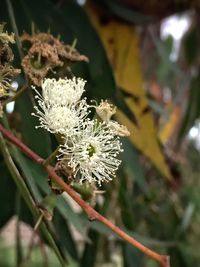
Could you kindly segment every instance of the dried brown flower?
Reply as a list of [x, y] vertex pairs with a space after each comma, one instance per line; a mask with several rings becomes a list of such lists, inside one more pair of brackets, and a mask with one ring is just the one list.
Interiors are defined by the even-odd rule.
[[[5, 24], [0, 24], [0, 98], [4, 98], [9, 95], [9, 91], [11, 90], [15, 90], [15, 89], [11, 84], [11, 79], [16, 76], [20, 73], [20, 70], [13, 67], [10, 64], [14, 58], [13, 52], [9, 46], [9, 43], [13, 43], [15, 42], [14, 38], [14, 34], [12, 32], [10, 35], [6, 32], [3, 32]], [[3, 115], [3, 107], [1, 101], [0, 103], [0, 117], [4, 116]]]
[[14, 36], [13, 32], [10, 36], [7, 32], [3, 32], [5, 24], [0, 24], [0, 65], [3, 66], [4, 66], [9, 63], [13, 60], [14, 56], [10, 47], [9, 48], [9, 43], [14, 43]]
[[50, 70], [55, 70], [55, 68], [60, 68], [66, 65], [67, 62], [83, 61], [88, 62], [88, 58], [83, 55], [80, 55], [75, 49], [68, 45], [63, 44], [59, 39], [57, 39], [48, 33], [38, 33], [31, 36], [25, 32], [21, 37], [21, 42], [28, 42], [31, 46], [27, 54], [22, 61], [22, 65], [25, 71], [33, 83], [35, 85], [40, 86], [42, 81], [47, 75]]
[[63, 62], [59, 60], [58, 54], [55, 50], [55, 48], [48, 44], [38, 43], [34, 43], [30, 49], [28, 54], [23, 58], [22, 63], [24, 70], [29, 77], [33, 83], [35, 85], [40, 86], [43, 79], [46, 77], [49, 70], [54, 68], [55, 67], [62, 66]]
[[13, 78], [18, 75], [21, 71], [18, 69], [16, 69], [9, 65], [5, 65], [7, 66], [0, 66], [0, 98], [3, 97], [7, 96], [9, 92], [9, 90], [15, 91], [15, 89], [11, 84], [11, 78]]
[[15, 33], [11, 33], [10, 36], [6, 30], [4, 33], [4, 29], [5, 23], [1, 23], [3, 24], [0, 24], [0, 39], [2, 43], [6, 44], [11, 43], [15, 43], [14, 34]]
[[12, 51], [10, 47], [9, 47], [7, 43], [2, 43], [0, 39], [0, 65], [3, 66], [4, 66], [13, 60], [14, 56]]
[[16, 76], [20, 73], [20, 70], [18, 69], [14, 69], [10, 64], [14, 57], [13, 53], [10, 47], [9, 48], [9, 43], [14, 43], [14, 36], [13, 32], [10, 36], [7, 32], [3, 32], [3, 31], [5, 24], [0, 24], [0, 97], [3, 97], [7, 95], [9, 90], [14, 90], [10, 83], [11, 80], [10, 79]]

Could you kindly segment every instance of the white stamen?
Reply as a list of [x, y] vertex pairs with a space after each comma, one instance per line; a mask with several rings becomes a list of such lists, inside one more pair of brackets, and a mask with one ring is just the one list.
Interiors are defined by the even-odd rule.
[[121, 151], [121, 143], [118, 137], [115, 136], [110, 128], [104, 123], [100, 123], [94, 120], [88, 122], [87, 126], [82, 129], [80, 134], [71, 137], [70, 142], [66, 142], [64, 146], [62, 146], [60, 150], [62, 158], [63, 156], [69, 160], [69, 166], [75, 171], [76, 177], [80, 176], [80, 182], [86, 181], [91, 182], [97, 182], [100, 186], [103, 181], [107, 181], [111, 180], [115, 176], [115, 172], [122, 161], [116, 158]]

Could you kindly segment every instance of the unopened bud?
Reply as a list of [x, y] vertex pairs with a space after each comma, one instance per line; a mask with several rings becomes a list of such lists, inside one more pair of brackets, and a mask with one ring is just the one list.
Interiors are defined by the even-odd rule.
[[96, 111], [98, 115], [103, 121], [108, 122], [111, 118], [116, 112], [116, 107], [109, 103], [105, 100], [106, 101], [101, 100], [100, 105], [96, 107]]

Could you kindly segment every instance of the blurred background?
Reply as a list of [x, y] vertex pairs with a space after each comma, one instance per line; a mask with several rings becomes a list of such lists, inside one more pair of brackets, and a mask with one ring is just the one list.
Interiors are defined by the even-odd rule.
[[[0, 0], [0, 22], [6, 22], [6, 31], [18, 33], [17, 39], [25, 32], [33, 35], [38, 32], [47, 32], [65, 43], [76, 48], [80, 54], [88, 58], [89, 62], [79, 58], [66, 64], [58, 76], [79, 76], [87, 80], [86, 96], [97, 101], [107, 99], [119, 108], [115, 119], [127, 126], [131, 133], [130, 137], [122, 140], [124, 148], [121, 158], [123, 162], [114, 180], [100, 188], [105, 193], [96, 195], [92, 193], [87, 200], [101, 213], [141, 242], [162, 254], [170, 254], [172, 267], [183, 267], [200, 266], [199, 242], [200, 238], [200, 196], [199, 192], [200, 180], [200, 30], [199, 1], [165, 0], [161, 1], [153, 0], [142, 1], [134, 0], [76, 0], [45, 0], [41, 1], [15, 0]], [[121, 240], [98, 222], [89, 222], [78, 206], [63, 193], [57, 197], [53, 220], [48, 226], [62, 258], [68, 267], [153, 267], [157, 264], [129, 245]], [[1, 152], [0, 160], [0, 267], [19, 266], [62, 266], [54, 252], [55, 247], [49, 243], [44, 233], [37, 233], [32, 241], [32, 235], [35, 222], [27, 203]], [[56, 140], [43, 130], [35, 130], [38, 121], [30, 115], [33, 109], [30, 93], [27, 89], [16, 101], [7, 104], [3, 122], [9, 128], [29, 146], [43, 157], [47, 157], [56, 146]], [[50, 191], [45, 173], [18, 150], [9, 147], [13, 162], [30, 194], [36, 203], [40, 202]], [[29, 47], [19, 42], [11, 47], [15, 55], [14, 66], [21, 69], [21, 60], [28, 52]], [[23, 72], [14, 82], [20, 90], [28, 76], [24, 68], [25, 76]], [[52, 71], [45, 77], [51, 77], [56, 74]]]

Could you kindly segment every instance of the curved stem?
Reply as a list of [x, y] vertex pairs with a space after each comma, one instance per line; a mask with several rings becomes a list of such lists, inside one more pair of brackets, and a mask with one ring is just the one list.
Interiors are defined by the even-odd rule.
[[49, 165], [44, 165], [45, 160], [38, 155], [29, 148], [18, 139], [10, 132], [7, 130], [0, 124], [0, 131], [4, 136], [7, 139], [17, 146], [29, 157], [34, 161], [41, 165], [51, 177], [64, 191], [68, 193], [75, 202], [79, 204], [84, 211], [88, 216], [91, 221], [97, 220], [109, 228], [123, 239], [141, 251], [145, 254], [159, 263], [163, 267], [170, 267], [169, 256], [161, 255], [146, 247], [129, 235], [122, 230], [96, 211], [87, 203], [68, 185], [56, 174], [53, 167]]

